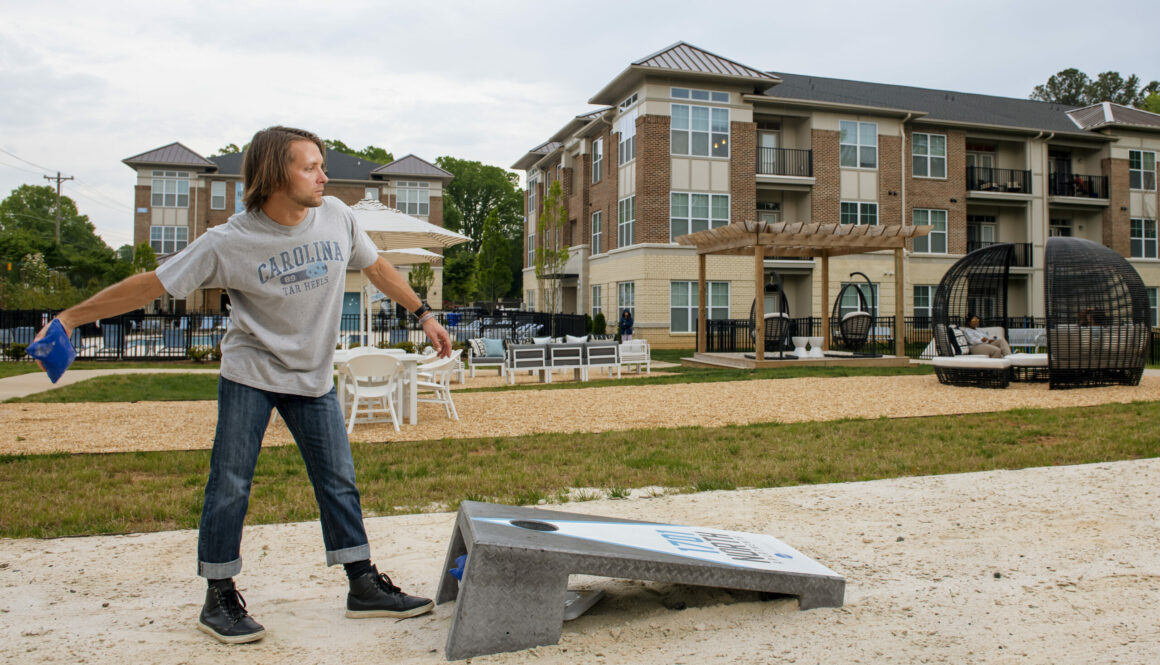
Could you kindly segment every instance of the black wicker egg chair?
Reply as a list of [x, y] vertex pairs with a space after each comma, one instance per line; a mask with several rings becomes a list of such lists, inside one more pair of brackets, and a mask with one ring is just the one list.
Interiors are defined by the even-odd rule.
[[[780, 275], [774, 270], [771, 281], [764, 286], [764, 293], [769, 293], [776, 289], [779, 296], [779, 308], [777, 312], [765, 312], [764, 352], [778, 352], [780, 358], [785, 359], [784, 350], [793, 332], [794, 322], [789, 317], [789, 306]], [[750, 313], [750, 339], [754, 339], [756, 335], [756, 299], [754, 299]]]
[[1150, 333], [1148, 321], [1149, 306], [1146, 289], [1138, 273], [1121, 255], [1100, 244], [1074, 237], [1052, 237], [1047, 241], [1045, 253], [1045, 290], [1049, 380], [1051, 389], [1100, 386], [1113, 384], [1138, 385], [1143, 372]]
[[[866, 283], [865, 292], [860, 284], [852, 281], [844, 285], [839, 292], [833, 306], [831, 319], [832, 324], [831, 335], [834, 347], [854, 352], [861, 350], [868, 342], [870, 331], [874, 328], [875, 320], [872, 304], [865, 293], [873, 293], [873, 284], [863, 272], [852, 272], [849, 277], [861, 276]], [[858, 306], [856, 311], [849, 312], [839, 318], [843, 299], [849, 290], [857, 294]]]
[[[965, 353], [954, 339], [951, 327], [965, 327], [968, 313], [980, 317], [980, 327], [1001, 327], [1006, 339], [1007, 305], [1007, 292], [1010, 267], [1014, 258], [1014, 245], [1010, 243], [996, 243], [971, 252], [960, 259], [945, 273], [936, 290], [932, 309], [931, 322], [938, 356], [954, 356]], [[944, 367], [936, 363], [935, 367], [939, 382], [951, 385], [987, 387], [1006, 387], [1010, 371], [972, 368]]]

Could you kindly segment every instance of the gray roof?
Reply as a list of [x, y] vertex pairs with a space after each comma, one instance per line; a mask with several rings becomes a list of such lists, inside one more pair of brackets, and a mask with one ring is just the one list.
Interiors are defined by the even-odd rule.
[[1160, 115], [1139, 109], [1109, 102], [1103, 102], [1070, 111], [1067, 113], [1082, 129], [1091, 130], [1110, 125], [1147, 128], [1160, 128]]
[[681, 41], [632, 63], [632, 65], [676, 71], [762, 79], [774, 83], [778, 78], [769, 73], [757, 70], [691, 45]]
[[208, 160], [179, 142], [172, 143], [122, 160], [126, 165], [167, 165], [193, 167], [213, 167], [214, 163]]
[[[376, 162], [350, 156], [328, 148], [325, 155], [327, 176], [331, 179], [346, 180], [372, 180], [372, 172], [383, 165]], [[242, 160], [244, 153], [234, 153], [211, 157], [208, 161], [217, 166], [217, 173], [224, 175], [241, 175]]]
[[777, 73], [783, 82], [765, 91], [766, 96], [780, 98], [922, 112], [925, 120], [954, 122], [1076, 134], [1083, 133], [1069, 118], [1067, 112], [1077, 107], [1047, 102], [970, 93], [783, 73]]
[[411, 154], [379, 167], [373, 171], [376, 175], [389, 176], [411, 176], [434, 177], [444, 179], [450, 179], [455, 178], [453, 174], [412, 154]]

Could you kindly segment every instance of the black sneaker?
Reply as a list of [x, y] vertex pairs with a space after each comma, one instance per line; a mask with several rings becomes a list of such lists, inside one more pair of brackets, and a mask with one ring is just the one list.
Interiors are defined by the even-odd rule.
[[231, 582], [227, 584], [210, 584], [207, 590], [206, 600], [199, 618], [198, 629], [222, 642], [229, 644], [239, 644], [252, 642], [262, 639], [266, 629], [247, 614], [244, 599]]
[[382, 617], [405, 618], [423, 614], [432, 610], [435, 604], [429, 599], [407, 595], [398, 587], [393, 585], [387, 574], [380, 574], [373, 565], [370, 571], [355, 579], [350, 581], [350, 590], [348, 594], [346, 616], [350, 618], [363, 618]]

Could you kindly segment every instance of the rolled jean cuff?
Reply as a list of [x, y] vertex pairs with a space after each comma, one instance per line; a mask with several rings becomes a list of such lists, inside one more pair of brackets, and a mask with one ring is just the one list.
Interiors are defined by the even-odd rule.
[[369, 544], [365, 544], [357, 546], [333, 551], [326, 551], [326, 562], [327, 566], [350, 563], [370, 559], [370, 549]]
[[242, 568], [242, 558], [240, 557], [232, 561], [224, 563], [209, 563], [198, 560], [198, 575], [208, 579], [224, 579], [233, 577], [239, 574]]

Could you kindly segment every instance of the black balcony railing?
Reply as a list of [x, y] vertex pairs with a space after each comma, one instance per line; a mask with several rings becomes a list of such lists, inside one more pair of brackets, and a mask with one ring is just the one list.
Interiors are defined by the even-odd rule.
[[1103, 199], [1109, 199], [1108, 180], [1107, 176], [1081, 175], [1077, 174], [1052, 172], [1049, 176], [1049, 196], [1062, 196], [1082, 198]]
[[[1013, 243], [1015, 247], [1013, 266], [1018, 267], [1033, 267], [1032, 250], [1032, 243]], [[967, 245], [967, 251], [969, 252], [996, 244], [996, 242], [976, 241], [968, 240]]]
[[988, 167], [968, 166], [966, 176], [968, 190], [1010, 193], [1032, 193], [1031, 182], [1031, 172], [1027, 170], [1019, 170]]
[[757, 175], [774, 175], [808, 177], [813, 177], [812, 150], [789, 149], [779, 148], [762, 148], [757, 149]]

